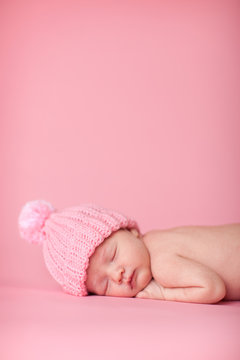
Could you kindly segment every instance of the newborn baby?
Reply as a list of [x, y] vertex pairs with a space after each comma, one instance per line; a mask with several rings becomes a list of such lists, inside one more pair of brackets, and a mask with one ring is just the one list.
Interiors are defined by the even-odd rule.
[[215, 303], [224, 298], [228, 300], [240, 300], [240, 223], [220, 226], [202, 226], [180, 227], [164, 230], [153, 230], [142, 236], [134, 229], [130, 230], [120, 230], [114, 233], [98, 247], [91, 257], [87, 273], [87, 287], [91, 293], [95, 293], [100, 295], [136, 297], [179, 301], [203, 303]]
[[91, 204], [87, 204], [58, 211], [53, 208], [51, 204], [41, 200], [28, 202], [23, 208], [19, 217], [19, 225], [20, 235], [29, 242], [43, 244], [43, 253], [46, 266], [51, 274], [67, 293], [78, 296], [84, 296], [90, 293], [94, 294], [112, 296], [145, 298], [202, 303], [216, 303], [222, 299], [231, 300], [240, 300], [240, 224], [233, 224], [218, 226], [188, 226], [162, 230], [153, 230], [142, 235], [136, 221], [131, 218], [113, 210], [107, 209]]

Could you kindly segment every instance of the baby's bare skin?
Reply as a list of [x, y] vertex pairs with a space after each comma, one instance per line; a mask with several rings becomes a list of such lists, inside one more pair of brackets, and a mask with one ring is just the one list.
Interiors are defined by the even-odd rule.
[[217, 302], [224, 298], [227, 300], [240, 300], [240, 224], [229, 224], [231, 225], [213, 226], [188, 226], [180, 227], [164, 230], [153, 230], [145, 234], [142, 238], [150, 254], [153, 279], [144, 290], [135, 297], [153, 298], [169, 300], [211, 303]]
[[88, 291], [99, 295], [133, 297], [133, 296], [146, 298], [201, 303], [215, 303], [223, 299], [230, 300], [240, 300], [240, 224], [229, 224], [220, 226], [186, 226], [162, 230], [152, 230], [143, 235], [135, 229], [121, 229], [115, 232], [98, 247], [90, 258], [86, 283]]

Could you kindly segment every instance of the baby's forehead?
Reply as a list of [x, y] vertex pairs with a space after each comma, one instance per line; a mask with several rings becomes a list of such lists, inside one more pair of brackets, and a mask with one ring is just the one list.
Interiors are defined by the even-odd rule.
[[106, 238], [100, 246], [106, 248], [111, 247], [113, 242], [117, 242], [129, 231], [126, 229], [120, 229], [112, 233]]
[[102, 243], [98, 246], [98, 249], [106, 249], [111, 246], [116, 237], [111, 235], [113, 235], [112, 233], [110, 236], [104, 239]]
[[118, 240], [122, 238], [124, 236], [129, 232], [128, 229], [122, 228], [118, 229], [118, 230], [113, 232], [105, 239], [103, 243], [107, 244], [112, 242], [114, 240]]

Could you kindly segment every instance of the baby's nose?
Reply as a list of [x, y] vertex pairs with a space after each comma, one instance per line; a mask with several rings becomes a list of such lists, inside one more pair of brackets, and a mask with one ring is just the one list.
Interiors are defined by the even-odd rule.
[[112, 273], [112, 280], [117, 283], [120, 284], [122, 283], [122, 276], [123, 278], [124, 269], [122, 268], [117, 268], [119, 269], [115, 269]]

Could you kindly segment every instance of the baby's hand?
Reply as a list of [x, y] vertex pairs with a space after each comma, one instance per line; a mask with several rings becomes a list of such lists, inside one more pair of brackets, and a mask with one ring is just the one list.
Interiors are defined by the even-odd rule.
[[163, 295], [163, 287], [153, 279], [146, 287], [135, 296], [137, 298], [145, 298], [156, 299], [165, 300], [164, 296]]

